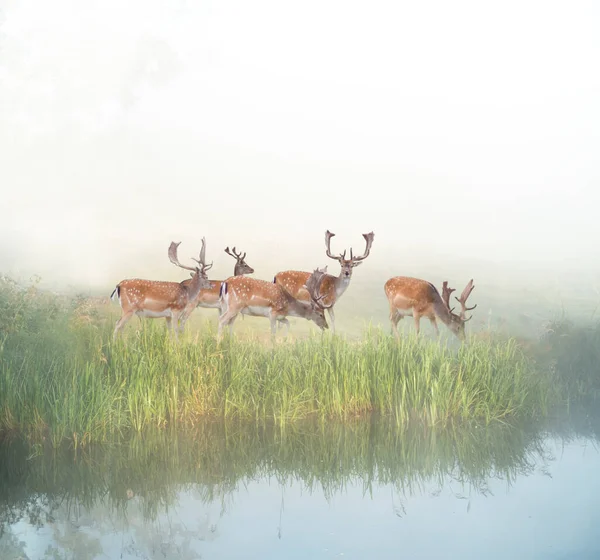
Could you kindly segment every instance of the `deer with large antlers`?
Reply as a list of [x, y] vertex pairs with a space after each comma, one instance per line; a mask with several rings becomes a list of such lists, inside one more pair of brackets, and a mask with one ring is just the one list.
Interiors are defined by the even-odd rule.
[[[331, 322], [332, 333], [335, 333], [335, 318], [333, 306], [349, 286], [352, 275], [353, 268], [359, 265], [369, 256], [374, 237], [374, 233], [363, 234], [366, 244], [364, 253], [360, 256], [354, 256], [350, 247], [350, 258], [346, 259], [346, 251], [336, 256], [332, 254], [330, 246], [331, 238], [336, 235], [327, 230], [325, 235], [326, 253], [328, 257], [339, 262], [341, 269], [338, 277], [326, 273], [320, 286], [319, 295], [322, 299], [322, 303], [326, 305]], [[274, 278], [274, 282], [282, 287], [298, 300], [309, 301], [310, 296], [305, 287], [307, 281], [311, 273], [302, 271], [289, 270], [277, 273]]]
[[134, 314], [139, 317], [156, 318], [166, 318], [168, 328], [173, 330], [177, 335], [177, 330], [182, 331], [189, 311], [195, 307], [195, 300], [200, 290], [210, 287], [206, 273], [213, 265], [205, 263], [206, 242], [203, 237], [199, 259], [193, 259], [199, 266], [191, 267], [181, 264], [178, 259], [177, 253], [180, 243], [171, 242], [168, 252], [169, 260], [178, 267], [193, 272], [192, 279], [181, 282], [155, 281], [139, 279], [129, 279], [119, 282], [111, 295], [111, 299], [118, 298], [123, 314], [116, 324], [113, 335], [115, 339], [118, 333]]
[[[182, 315], [182, 319], [185, 321], [196, 307], [221, 309], [220, 294], [220, 290], [223, 280], [210, 280], [210, 286], [201, 290], [195, 298], [196, 302], [195, 306], [188, 306], [187, 310]], [[254, 269], [245, 262], [246, 253], [237, 252], [235, 247], [231, 250], [227, 246], [224, 251], [236, 260], [234, 267], [234, 272], [233, 276], [240, 276], [254, 273]], [[187, 286], [192, 280], [188, 279], [182, 283]]]
[[319, 295], [322, 284], [326, 278], [324, 270], [316, 269], [307, 279], [304, 287], [311, 298], [308, 302], [297, 299], [281, 286], [274, 283], [243, 276], [232, 277], [221, 284], [222, 313], [219, 320], [218, 339], [221, 339], [223, 327], [227, 325], [231, 334], [234, 320], [241, 313], [253, 316], [260, 316], [269, 318], [271, 326], [271, 336], [275, 336], [277, 321], [286, 325], [286, 337], [289, 329], [288, 316], [300, 317], [314, 322], [323, 330], [328, 328], [324, 312], [329, 306], [323, 301], [326, 297]]
[[390, 279], [385, 283], [384, 288], [390, 307], [390, 319], [394, 334], [398, 337], [397, 323], [405, 316], [412, 315], [414, 319], [417, 335], [420, 330], [420, 317], [427, 317], [435, 329], [436, 335], [440, 335], [435, 317], [440, 319], [459, 339], [464, 340], [465, 336], [465, 323], [473, 317], [466, 318], [466, 312], [475, 309], [477, 305], [466, 307], [466, 302], [474, 287], [472, 278], [463, 291], [460, 298], [455, 298], [461, 305], [461, 311], [459, 315], [455, 314], [450, 307], [450, 296], [456, 289], [449, 288], [446, 280], [443, 284], [442, 296], [432, 283], [416, 278], [398, 276]]

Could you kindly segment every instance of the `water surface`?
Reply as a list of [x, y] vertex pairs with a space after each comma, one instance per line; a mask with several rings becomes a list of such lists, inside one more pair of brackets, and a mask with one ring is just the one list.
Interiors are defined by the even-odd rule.
[[347, 424], [303, 424], [282, 430], [276, 427], [209, 423], [185, 433], [149, 432], [115, 444], [79, 452], [31, 447], [16, 441], [2, 443], [0, 475], [0, 558], [154, 559], [299, 558], [449, 558], [600, 559], [600, 455], [596, 431], [587, 424], [528, 427], [475, 426], [433, 431], [417, 427], [404, 432], [382, 420], [362, 420]]

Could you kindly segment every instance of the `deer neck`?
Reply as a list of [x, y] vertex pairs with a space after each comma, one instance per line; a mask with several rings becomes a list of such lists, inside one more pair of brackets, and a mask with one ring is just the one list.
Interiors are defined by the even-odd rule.
[[434, 300], [433, 305], [436, 316], [445, 324], [449, 326], [451, 322], [451, 316], [450, 311], [443, 301], [439, 295]]
[[289, 293], [284, 290], [282, 290], [286, 299], [288, 314], [291, 316], [305, 318], [311, 307], [310, 303], [299, 300], [290, 295]]
[[335, 289], [336, 299], [338, 298], [345, 292], [349, 285], [352, 277], [352, 273], [350, 276], [344, 276], [342, 270], [337, 278], [335, 278], [334, 285]]
[[196, 272], [186, 288], [189, 300], [195, 300], [199, 294], [201, 290], [201, 275], [197, 270]]

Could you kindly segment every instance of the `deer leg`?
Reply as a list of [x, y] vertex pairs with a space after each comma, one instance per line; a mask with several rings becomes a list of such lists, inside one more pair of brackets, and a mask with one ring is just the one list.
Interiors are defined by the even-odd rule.
[[129, 320], [130, 320], [134, 313], [133, 311], [129, 311], [129, 312], [124, 313], [119, 320], [117, 320], [115, 328], [113, 334], [113, 340], [115, 340], [118, 334], [118, 333]]
[[327, 310], [330, 317], [331, 323], [332, 334], [335, 334], [335, 318], [333, 306]]
[[398, 322], [404, 317], [400, 314], [398, 310], [394, 309], [393, 308], [390, 312], [390, 319], [392, 327], [392, 333], [396, 336], [394, 337], [399, 338], [399, 335], [397, 327]]
[[233, 322], [237, 316], [237, 312], [233, 312], [229, 310], [220, 316], [219, 321], [217, 337], [217, 341], [220, 341], [222, 338], [222, 332], [223, 326], [228, 325], [229, 329], [230, 335], [232, 334], [232, 330]]
[[284, 325], [285, 327], [285, 333], [284, 337], [287, 338], [289, 333], [289, 328], [290, 324], [288, 320], [286, 319], [280, 319], [278, 324], [279, 326]]
[[187, 321], [196, 307], [194, 305], [186, 314], [185, 309], [180, 316], [178, 324], [179, 324], [179, 332], [182, 333], [184, 332], [185, 325]]
[[283, 319], [277, 319], [277, 331], [278, 333], [281, 329], [281, 327], [285, 325], [286, 327], [286, 335], [287, 337], [287, 332], [289, 329], [289, 325], [290, 325], [289, 321], [285, 318]]
[[271, 336], [272, 340], [275, 339], [277, 327], [277, 317], [272, 311], [269, 316], [270, 324]]
[[228, 295], [223, 295], [225, 296], [220, 296], [218, 301], [219, 319], [227, 312], [229, 311], [229, 300]]
[[179, 317], [175, 319], [175, 322], [174, 329], [178, 331], [178, 332], [182, 332], [183, 328], [183, 324], [184, 324], [187, 317], [186, 317], [184, 312], [182, 312], [179, 316]]
[[174, 336], [175, 340], [178, 340], [178, 331], [179, 333], [178, 325], [181, 319], [181, 315], [173, 312], [171, 318], [167, 318], [167, 323], [170, 328], [170, 332], [172, 336]]
[[219, 318], [218, 325], [217, 338], [217, 342], [219, 342], [222, 338], [222, 328], [224, 324], [223, 318], [224, 320], [224, 314], [221, 314]]
[[180, 333], [182, 333], [186, 322], [195, 308], [195, 306], [187, 310], [185, 308], [179, 317], [178, 324], [176, 325]]
[[439, 337], [439, 330], [436, 319], [435, 315], [433, 315], [429, 317], [431, 323], [434, 328], [436, 333], [436, 337]]
[[221, 320], [228, 310], [225, 305], [221, 305], [218, 309], [219, 311], [218, 324], [220, 324]]
[[413, 314], [416, 330], [417, 335], [419, 335], [420, 331], [420, 314], [419, 314], [415, 311]]
[[[229, 334], [230, 338], [233, 334], [233, 327], [234, 323], [237, 318], [237, 315], [236, 315], [228, 322]], [[244, 317], [244, 315], [242, 315], [242, 320]]]

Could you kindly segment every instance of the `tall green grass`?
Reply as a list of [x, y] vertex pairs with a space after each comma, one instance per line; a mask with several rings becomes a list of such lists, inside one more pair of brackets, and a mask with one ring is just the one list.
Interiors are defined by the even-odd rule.
[[36, 439], [48, 437], [57, 444], [66, 437], [76, 445], [108, 440], [127, 430], [141, 431], [152, 426], [192, 425], [204, 418], [213, 417], [273, 420], [281, 424], [309, 417], [324, 419], [343, 418], [374, 412], [390, 415], [399, 426], [406, 426], [412, 418], [429, 425], [445, 425], [454, 420], [476, 419], [486, 423], [500, 419], [544, 416], [558, 401], [559, 395], [552, 373], [534, 368], [534, 363], [514, 340], [472, 339], [469, 344], [453, 347], [412, 335], [397, 341], [381, 329], [369, 328], [361, 340], [351, 341], [325, 334], [272, 345], [252, 339], [236, 337], [217, 343], [214, 330], [210, 326], [201, 332], [189, 332], [177, 342], [168, 335], [163, 322], [148, 320], [128, 325], [125, 337], [111, 342], [112, 325], [84, 300], [65, 300], [34, 291], [22, 292], [12, 285], [1, 291], [6, 307], [22, 319], [18, 330], [8, 318], [1, 324], [0, 405], [0, 431], [20, 431]]

